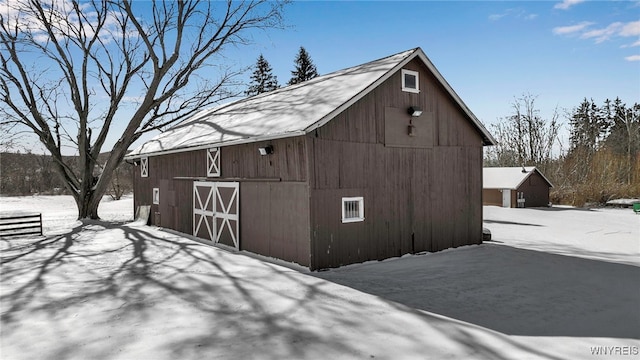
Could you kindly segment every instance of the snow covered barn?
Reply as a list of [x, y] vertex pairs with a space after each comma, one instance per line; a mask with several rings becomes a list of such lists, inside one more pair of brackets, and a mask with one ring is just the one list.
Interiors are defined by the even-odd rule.
[[482, 242], [482, 146], [495, 144], [495, 140], [449, 85], [419, 47], [371, 62], [318, 77], [312, 80], [202, 111], [132, 151], [126, 159], [134, 162], [134, 206], [151, 205], [150, 223], [231, 247], [304, 265], [313, 270], [425, 251], [434, 251]]
[[549, 203], [549, 191], [553, 186], [547, 178], [535, 167], [494, 167], [483, 169], [483, 204], [514, 208], [517, 207], [546, 207]]

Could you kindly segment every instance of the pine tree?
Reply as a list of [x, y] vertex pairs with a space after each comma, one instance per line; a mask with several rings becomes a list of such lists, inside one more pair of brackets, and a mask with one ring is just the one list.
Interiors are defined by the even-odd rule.
[[246, 95], [251, 96], [256, 95], [274, 90], [279, 88], [277, 77], [272, 74], [272, 68], [261, 53], [258, 59], [257, 58], [256, 68], [251, 76], [251, 84], [245, 92]]
[[574, 109], [570, 119], [570, 135], [571, 149], [582, 149], [591, 154], [595, 152], [602, 139], [606, 131], [606, 115], [607, 109], [600, 109], [592, 99], [588, 101], [585, 97], [578, 108]]
[[312, 79], [319, 76], [317, 70], [310, 57], [308, 53], [304, 48], [305, 47], [300, 47], [299, 53], [297, 55], [295, 59], [295, 70], [291, 71], [292, 77], [289, 81], [287, 85], [292, 85]]

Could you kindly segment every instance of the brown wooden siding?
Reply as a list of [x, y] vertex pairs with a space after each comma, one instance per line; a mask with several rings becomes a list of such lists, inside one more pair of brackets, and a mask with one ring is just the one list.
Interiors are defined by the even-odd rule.
[[[192, 189], [192, 181], [196, 178], [205, 179], [207, 172], [207, 150], [192, 151], [149, 157], [148, 163], [149, 169], [149, 177], [145, 178], [140, 177], [140, 166], [134, 167], [134, 185], [135, 189], [134, 206], [151, 205], [151, 223], [184, 232], [186, 227], [192, 227], [191, 222], [192, 211], [191, 206], [185, 207], [186, 201], [191, 205], [193, 200]], [[220, 152], [221, 178], [209, 177], [210, 181], [229, 179], [268, 179], [280, 181], [306, 181], [306, 173], [307, 167], [303, 137], [294, 137], [264, 142], [225, 147], [221, 148]], [[274, 146], [274, 153], [267, 156], [261, 156], [258, 152], [258, 148], [270, 144]], [[152, 191], [155, 187], [160, 188], [160, 205], [152, 205]], [[155, 213], [160, 213], [161, 224], [155, 224]]]
[[[482, 156], [481, 137], [458, 107], [420, 61], [413, 61], [404, 68], [420, 72], [420, 94], [401, 92], [401, 76], [400, 71], [348, 109], [307, 137], [309, 157], [309, 179], [311, 191], [311, 268], [317, 269], [423, 251], [437, 251], [451, 247], [481, 243], [482, 219]], [[365, 218], [363, 222], [341, 223], [341, 197], [364, 196]], [[410, 138], [406, 132], [410, 120], [416, 120], [416, 131], [425, 137]], [[412, 119], [406, 111], [411, 106], [420, 106], [424, 112], [420, 118]], [[398, 124], [385, 122], [395, 120], [402, 122]], [[385, 134], [393, 126], [393, 134]]]
[[[150, 223], [189, 234], [193, 233], [193, 182], [198, 180], [215, 181], [240, 181], [240, 248], [265, 255], [296, 262], [306, 266], [309, 262], [309, 233], [307, 167], [304, 136], [220, 148], [221, 177], [207, 177], [207, 149], [149, 157], [149, 177], [140, 177], [140, 166], [134, 167], [134, 206], [151, 205]], [[259, 155], [258, 147], [270, 145], [274, 146], [274, 154], [264, 156]], [[152, 188], [160, 188], [160, 205], [152, 204]]]
[[483, 205], [487, 205], [502, 206], [502, 193], [500, 189], [483, 189], [482, 195], [483, 197]]
[[520, 186], [517, 191], [524, 193], [525, 201], [525, 207], [544, 207], [548, 206], [549, 200], [549, 191], [550, 189], [548, 184], [535, 170]]
[[[271, 179], [275, 178], [285, 181], [306, 181], [306, 172], [307, 168], [304, 137], [293, 137], [281, 139], [231, 146], [221, 148], [221, 177], [228, 178]], [[261, 156], [258, 151], [258, 147], [263, 147], [268, 145], [272, 145], [274, 149], [274, 153], [270, 155]]]
[[[314, 158], [335, 159], [331, 168], [317, 166], [315, 170], [315, 187], [311, 192], [312, 242], [312, 268], [334, 267], [351, 263], [385, 258], [423, 251], [433, 251], [480, 242], [482, 218], [482, 152], [481, 147], [442, 147], [434, 149], [389, 148], [379, 144], [361, 144], [310, 138], [314, 145]], [[365, 222], [341, 223], [341, 197], [364, 196]]]
[[309, 195], [307, 183], [261, 182], [242, 182], [240, 190], [241, 220], [241, 248], [248, 251], [297, 263], [308, 267], [310, 258]]

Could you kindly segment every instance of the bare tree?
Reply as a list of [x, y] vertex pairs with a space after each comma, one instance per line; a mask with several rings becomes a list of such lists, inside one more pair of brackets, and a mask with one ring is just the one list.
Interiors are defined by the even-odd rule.
[[[4, 106], [0, 107], [0, 118], [3, 124], [18, 124], [34, 133], [53, 156], [55, 169], [76, 201], [80, 218], [98, 218], [98, 204], [108, 188], [113, 172], [121, 162], [129, 146], [145, 132], [159, 130], [188, 116], [203, 107], [234, 95], [231, 85], [237, 72], [225, 64], [222, 51], [228, 47], [245, 44], [252, 30], [280, 27], [283, 3], [263, 0], [218, 2], [197, 0], [136, 2], [129, 0], [14, 0], [0, 5], [0, 98]], [[124, 128], [110, 151], [110, 155], [102, 167], [97, 161], [113, 125], [124, 121]], [[64, 146], [72, 146], [79, 157], [78, 171], [63, 162], [62, 150]], [[206, 76], [199, 76], [207, 69]]]
[[557, 143], [560, 125], [558, 121], [558, 113], [556, 108], [550, 119], [544, 119], [535, 105], [536, 97], [530, 94], [524, 94], [520, 98], [516, 98], [512, 104], [512, 114], [504, 118], [497, 124], [493, 126], [493, 133], [499, 143], [489, 154], [497, 166], [516, 166], [533, 165], [544, 169], [552, 159], [554, 147]]
[[611, 139], [611, 147], [624, 153], [625, 157], [625, 172], [624, 177], [627, 184], [631, 184], [633, 169], [633, 158], [640, 150], [640, 104], [637, 103], [630, 107], [626, 107], [624, 104], [620, 105], [619, 99], [615, 99], [617, 104], [612, 127], [612, 131], [610, 135]]

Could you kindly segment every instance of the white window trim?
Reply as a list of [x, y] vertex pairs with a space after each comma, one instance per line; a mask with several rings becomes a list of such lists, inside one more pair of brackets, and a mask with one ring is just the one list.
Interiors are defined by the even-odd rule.
[[217, 147], [207, 149], [207, 177], [220, 177], [220, 149]]
[[153, 192], [152, 196], [153, 204], [159, 204], [159, 196], [160, 196], [159, 192], [159, 188], [153, 188]]
[[[342, 206], [341, 205], [342, 211], [342, 223], [346, 223], [359, 222], [364, 221], [365, 217], [364, 216], [364, 197], [343, 197], [341, 202]], [[358, 208], [359, 212], [358, 217], [346, 218], [345, 203], [352, 202], [356, 200], [359, 204]]]
[[[419, 93], [420, 92], [419, 79], [419, 72], [410, 70], [404, 69], [401, 70], [402, 78], [402, 91], [415, 93]], [[405, 82], [405, 75], [410, 75], [415, 76], [416, 82], [416, 88], [410, 88], [406, 87]]]
[[141, 173], [141, 177], [148, 177], [148, 172], [149, 174], [148, 168], [149, 170], [148, 163], [148, 157], [143, 157], [140, 159]]

